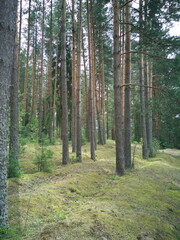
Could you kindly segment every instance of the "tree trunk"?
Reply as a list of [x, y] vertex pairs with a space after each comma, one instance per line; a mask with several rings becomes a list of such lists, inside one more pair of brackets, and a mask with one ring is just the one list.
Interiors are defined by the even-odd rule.
[[62, 162], [63, 164], [67, 164], [70, 163], [69, 153], [68, 140], [68, 113], [67, 94], [67, 85], [66, 66], [66, 0], [62, 0], [62, 19], [61, 38], [61, 72], [62, 92], [62, 123], [61, 121], [62, 129], [62, 137], [63, 145], [62, 158]]
[[8, 216], [7, 193], [7, 187], [6, 183], [7, 177], [7, 160], [8, 154], [7, 150], [8, 138], [8, 120], [9, 98], [9, 88], [12, 75], [13, 59], [13, 55], [15, 42], [16, 30], [16, 21], [18, 1], [16, 0], [2, 0], [0, 10], [0, 47], [0, 86], [0, 147], [1, 151], [0, 158], [0, 226], [7, 226], [8, 222]]
[[87, 0], [87, 13], [88, 31], [88, 41], [89, 59], [89, 76], [90, 80], [89, 85], [89, 97], [90, 105], [89, 103], [90, 108], [89, 112], [90, 116], [89, 115], [90, 123], [90, 141], [91, 159], [94, 160], [95, 160], [95, 150], [96, 146], [95, 139], [95, 128], [94, 121], [95, 117], [94, 108], [95, 110], [94, 103], [94, 87], [93, 68], [93, 62], [92, 47], [93, 49], [92, 42], [92, 31], [91, 22], [89, 0]]
[[18, 61], [17, 57], [18, 51], [18, 45], [19, 44], [15, 43], [14, 50], [14, 54], [13, 59], [14, 65], [12, 69], [12, 73], [10, 91], [10, 135], [9, 150], [9, 154], [8, 173], [8, 177], [18, 177], [19, 175], [19, 160], [18, 162], [19, 154], [19, 144], [18, 129], [19, 125], [18, 110]]
[[52, 100], [52, 43], [53, 39], [52, 34], [52, 0], [51, 1], [50, 6], [51, 4], [50, 17], [50, 27], [49, 32], [50, 30], [49, 48], [49, 52], [48, 69], [48, 87], [47, 85], [48, 90], [47, 91], [48, 101], [47, 105], [48, 109], [48, 116], [49, 114], [48, 124], [47, 129], [48, 127], [48, 134], [50, 142], [52, 142], [53, 132], [53, 122], [52, 124], [53, 118]]
[[26, 60], [25, 77], [24, 83], [24, 87], [23, 104], [23, 110], [24, 114], [23, 123], [24, 127], [26, 125], [26, 121], [27, 119], [26, 120], [27, 115], [26, 117], [27, 103], [27, 99], [28, 83], [28, 79], [29, 63], [29, 57], [30, 41], [30, 25], [31, 9], [31, 0], [29, 0], [28, 18], [28, 34], [27, 45]]
[[[149, 155], [148, 151], [147, 140], [146, 120], [145, 111], [145, 90], [143, 86], [144, 84], [145, 79], [144, 78], [144, 62], [143, 55], [144, 54], [140, 53], [140, 86], [141, 84], [140, 90], [140, 94], [141, 112], [141, 122], [142, 136], [143, 144], [142, 149], [142, 153], [143, 159], [147, 159]], [[142, 33], [141, 33], [143, 17], [142, 16], [142, 0], [140, 0], [140, 2], [139, 9], [140, 7], [139, 13], [140, 31], [139, 37], [140, 51], [141, 52], [143, 51], [142, 40]]]
[[75, 7], [74, 0], [72, 0], [72, 152], [76, 152], [77, 144], [77, 109], [76, 102], [77, 104], [76, 97], [77, 92], [76, 81], [76, 40], [75, 23]]
[[40, 76], [39, 89], [39, 132], [38, 134], [39, 138], [39, 142], [43, 141], [42, 140], [42, 128], [43, 112], [43, 78], [44, 72], [43, 68], [44, 62], [44, 26], [45, 10], [45, 0], [43, 0], [42, 13], [42, 25], [41, 42], [41, 68], [40, 66], [41, 70]]
[[32, 82], [32, 98], [31, 111], [30, 120], [32, 124], [32, 119], [36, 118], [35, 117], [35, 113], [36, 99], [37, 86], [36, 82], [37, 84], [36, 67], [37, 61], [36, 63], [37, 47], [37, 23], [36, 26], [36, 33], [34, 38], [33, 51], [33, 67]]
[[81, 54], [82, 36], [82, 0], [79, 0], [79, 7], [78, 32], [78, 41], [77, 58], [77, 141], [76, 156], [80, 162], [81, 160], [82, 162], [81, 144], [82, 146], [81, 131]]
[[123, 175], [124, 173], [124, 160], [123, 141], [122, 124], [121, 101], [120, 77], [120, 59], [119, 38], [120, 37], [119, 30], [119, 2], [118, 0], [114, 0], [114, 102], [115, 110], [114, 108], [115, 120], [115, 131], [116, 151], [116, 171], [117, 175]]
[[21, 40], [22, 24], [22, 0], [20, 0], [20, 5], [19, 3], [20, 7], [20, 11], [19, 9], [20, 13], [19, 26], [19, 35], [18, 39], [19, 37], [18, 43], [19, 41], [18, 50], [18, 88], [20, 91], [20, 74], [21, 58], [20, 54], [21, 52]]
[[[130, 86], [126, 86], [125, 88], [124, 103], [124, 147], [125, 167], [127, 168], [131, 168], [131, 127], [130, 122], [131, 118], [130, 113], [131, 97], [131, 93]], [[126, 51], [125, 58], [125, 84], [127, 84], [131, 83], [131, 57], [130, 52], [131, 48], [130, 37], [130, 24], [126, 24], [125, 30], [126, 34], [125, 45], [125, 53]], [[128, 23], [130, 22], [130, 3], [128, 3], [128, 0], [127, 1], [127, 3], [125, 7], [125, 22]]]

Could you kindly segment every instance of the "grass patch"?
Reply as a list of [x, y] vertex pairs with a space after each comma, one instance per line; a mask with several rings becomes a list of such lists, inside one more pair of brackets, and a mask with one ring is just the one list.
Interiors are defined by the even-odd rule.
[[[135, 167], [127, 172], [122, 178], [115, 175], [115, 146], [113, 141], [109, 141], [105, 146], [98, 146], [95, 162], [90, 159], [89, 148], [89, 144], [83, 145], [82, 157], [83, 161], [80, 163], [74, 159], [74, 164], [63, 166], [61, 164], [61, 145], [57, 144], [46, 147], [54, 153], [52, 159], [53, 165], [51, 173], [37, 172], [33, 174], [31, 168], [35, 166], [32, 159], [37, 155], [39, 148], [37, 144], [26, 145], [24, 154], [21, 160], [21, 164], [24, 169], [25, 174], [18, 179], [14, 178], [9, 180], [9, 197], [10, 223], [14, 227], [18, 220], [21, 228], [25, 230], [22, 237], [19, 235], [19, 240], [41, 239], [39, 240], [57, 239], [74, 240], [78, 239], [87, 240], [103, 239], [114, 240], [134, 240], [143, 239], [166, 240], [174, 240], [179, 239], [178, 225], [179, 211], [178, 212], [180, 194], [179, 189], [179, 162], [177, 157], [163, 153], [158, 153], [157, 156], [146, 161], [141, 159], [141, 150], [137, 148], [134, 156], [135, 162]], [[71, 153], [71, 157], [75, 155]]]

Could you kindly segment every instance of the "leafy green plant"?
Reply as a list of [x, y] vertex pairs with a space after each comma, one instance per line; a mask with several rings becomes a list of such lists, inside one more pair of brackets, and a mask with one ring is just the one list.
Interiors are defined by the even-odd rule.
[[53, 155], [53, 152], [50, 150], [43, 147], [41, 147], [41, 150], [40, 154], [39, 154], [35, 157], [33, 161], [36, 166], [37, 166], [39, 172], [40, 171], [47, 172], [51, 172], [52, 170], [52, 161], [51, 159]]

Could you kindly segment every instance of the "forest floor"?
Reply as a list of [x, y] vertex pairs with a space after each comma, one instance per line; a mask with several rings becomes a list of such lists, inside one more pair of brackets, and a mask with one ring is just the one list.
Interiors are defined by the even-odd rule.
[[26, 240], [173, 240], [180, 239], [180, 232], [178, 231], [180, 200], [180, 150], [174, 150], [159, 152], [156, 157], [146, 160], [142, 160], [141, 155], [141, 150], [132, 146], [132, 150], [134, 159], [134, 168], [127, 171], [125, 175], [121, 177], [115, 176], [115, 145], [113, 141], [109, 141], [105, 146], [99, 146], [96, 155], [96, 161], [91, 160], [89, 154], [89, 144], [83, 146], [83, 159], [82, 163], [77, 162], [74, 154], [71, 154], [72, 164], [64, 166], [61, 165], [61, 143], [45, 147], [55, 152], [52, 159], [53, 168], [51, 173], [37, 172], [37, 167], [33, 161], [40, 148], [36, 143], [25, 144], [24, 151], [21, 155], [21, 164], [24, 174], [18, 179], [13, 178], [8, 181], [10, 221], [11, 229], [11, 239]]

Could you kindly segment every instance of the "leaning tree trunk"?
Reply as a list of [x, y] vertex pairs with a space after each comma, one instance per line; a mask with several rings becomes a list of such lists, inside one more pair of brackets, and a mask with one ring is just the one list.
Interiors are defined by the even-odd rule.
[[7, 193], [7, 187], [6, 183], [7, 177], [7, 159], [8, 155], [7, 151], [8, 137], [8, 120], [9, 98], [9, 89], [11, 80], [13, 63], [13, 55], [15, 43], [16, 27], [17, 8], [18, 2], [17, 0], [1, 0], [0, 15], [0, 74], [0, 131], [0, 147], [1, 151], [0, 156], [0, 226], [7, 226], [8, 222], [8, 216]]
[[127, 1], [127, 3], [125, 7], [125, 22], [127, 23], [125, 29], [126, 33], [125, 46], [125, 84], [128, 86], [125, 86], [124, 103], [124, 150], [125, 162], [125, 166], [126, 168], [130, 168], [131, 166], [131, 141], [130, 137], [131, 133], [130, 118], [131, 117], [130, 115], [131, 93], [130, 86], [127, 85], [130, 84], [131, 80], [131, 59], [130, 50], [131, 46], [130, 39], [130, 24], [128, 24], [130, 21], [130, 3], [128, 3], [128, 0]]
[[120, 60], [119, 37], [120, 37], [119, 30], [119, 2], [118, 0], [114, 0], [114, 102], [115, 110], [114, 108], [115, 120], [115, 131], [116, 151], [116, 171], [117, 175], [123, 175], [124, 173], [124, 159], [123, 140], [122, 125], [121, 100], [120, 80], [120, 66], [119, 68]]
[[61, 72], [62, 92], [62, 119], [61, 123], [62, 127], [62, 139], [63, 143], [62, 162], [63, 164], [67, 164], [70, 163], [69, 153], [68, 140], [68, 112], [67, 93], [67, 85], [66, 66], [66, 0], [62, 0], [62, 16], [61, 41]]

